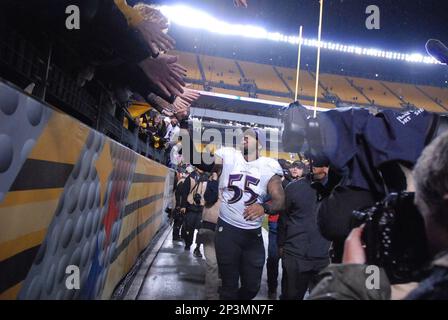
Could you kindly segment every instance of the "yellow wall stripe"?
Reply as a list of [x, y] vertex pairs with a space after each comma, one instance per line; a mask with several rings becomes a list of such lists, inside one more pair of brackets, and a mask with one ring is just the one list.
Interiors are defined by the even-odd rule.
[[15, 300], [21, 288], [22, 284], [22, 282], [19, 282], [19, 283], [1, 293], [0, 294], [0, 300]]
[[145, 222], [151, 215], [156, 213], [160, 209], [162, 208], [163, 202], [163, 198], [144, 206], [140, 208], [133, 213], [123, 218], [120, 234], [117, 243], [117, 247], [121, 244], [123, 240], [127, 238], [132, 231], [136, 229], [139, 225]]
[[149, 197], [149, 196], [159, 194], [164, 192], [164, 188], [165, 186], [164, 182], [158, 182], [154, 183], [136, 183], [132, 184], [127, 197], [126, 204], [129, 204], [142, 199]]
[[150, 161], [149, 159], [142, 157], [138, 157], [135, 170], [135, 173], [139, 173], [143, 174], [150, 175], [165, 177], [168, 173], [168, 168], [154, 161]]
[[7, 193], [4, 199], [0, 204], [0, 208], [3, 208], [20, 204], [34, 203], [44, 201], [59, 199], [63, 191], [63, 188], [53, 188], [51, 189], [37, 189], [21, 191], [15, 191]]
[[17, 254], [23, 251], [41, 244], [45, 238], [46, 233], [48, 229], [41, 229], [43, 230], [36, 231], [15, 239], [4, 242], [0, 244], [0, 261], [4, 260]]
[[7, 227], [2, 227], [0, 234], [0, 244], [7, 241], [19, 238], [30, 233], [38, 231], [47, 228], [51, 222], [59, 200], [49, 200], [51, 201], [46, 201], [13, 206], [4, 208], [0, 208], [0, 226], [9, 226]]
[[[90, 130], [89, 128], [67, 115], [58, 112], [54, 112], [48, 122], [47, 125], [29, 155], [29, 158], [73, 164], [77, 162]], [[70, 147], [61, 148], [60, 143], [62, 141], [70, 142]]]
[[127, 247], [119, 256], [113, 263], [110, 267], [107, 277], [108, 281], [106, 283], [102, 295], [102, 299], [109, 299], [115, 288], [115, 284], [119, 282], [122, 279], [123, 275], [130, 271], [131, 268], [134, 264], [137, 257], [140, 253], [149, 243], [159, 228], [162, 220], [161, 216], [149, 225], [136, 237], [131, 241]]

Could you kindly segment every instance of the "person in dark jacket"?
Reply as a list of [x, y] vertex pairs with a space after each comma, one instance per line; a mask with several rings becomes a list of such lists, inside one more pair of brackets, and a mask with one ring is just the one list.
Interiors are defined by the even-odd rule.
[[[448, 153], [448, 131], [434, 140], [423, 152], [414, 169], [413, 176], [415, 188], [415, 203], [419, 209], [424, 219], [429, 248], [434, 257], [429, 269], [428, 276], [418, 284], [418, 286], [401, 297], [407, 300], [448, 300]], [[370, 291], [365, 284], [369, 275], [366, 271], [366, 255], [361, 239], [363, 227], [353, 229], [345, 242], [342, 264], [333, 264], [321, 272], [320, 281], [311, 292], [310, 299], [317, 300], [355, 299], [382, 300], [394, 299], [395, 286], [391, 285], [385, 272], [381, 269], [379, 289]]]
[[306, 292], [315, 276], [329, 264], [329, 242], [323, 238], [318, 229], [316, 221], [316, 217], [317, 195], [316, 190], [312, 188], [309, 179], [302, 178], [290, 183], [285, 189], [286, 205], [286, 211], [281, 213], [280, 218], [282, 220], [281, 227], [278, 231], [278, 243], [282, 260], [283, 273], [282, 280], [282, 292], [281, 299], [286, 300], [303, 299]]
[[181, 233], [181, 229], [183, 222], [183, 215], [180, 211], [181, 207], [182, 199], [183, 184], [185, 180], [185, 175], [182, 171], [177, 173], [178, 177], [178, 180], [176, 184], [175, 193], [175, 206], [173, 218], [173, 233], [172, 237], [173, 241], [180, 241], [182, 240]]

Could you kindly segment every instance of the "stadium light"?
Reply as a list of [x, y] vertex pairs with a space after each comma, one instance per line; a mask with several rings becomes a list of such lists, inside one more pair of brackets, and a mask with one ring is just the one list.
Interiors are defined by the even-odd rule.
[[[203, 11], [184, 5], [175, 5], [169, 6], [165, 5], [160, 8], [163, 14], [173, 23], [185, 27], [205, 30], [214, 33], [260, 39], [264, 39], [272, 41], [288, 43], [294, 45], [299, 45], [299, 37], [284, 35], [278, 32], [269, 32], [261, 27], [239, 24], [228, 23], [220, 20]], [[317, 39], [313, 39], [301, 38], [302, 45], [309, 47], [320, 47], [325, 50], [335, 51], [350, 54], [362, 55], [390, 60], [404, 61], [412, 63], [431, 64], [440, 64], [434, 58], [417, 53], [410, 54], [391, 51], [386, 51], [374, 48], [368, 48], [345, 44], [322, 41], [319, 43]]]

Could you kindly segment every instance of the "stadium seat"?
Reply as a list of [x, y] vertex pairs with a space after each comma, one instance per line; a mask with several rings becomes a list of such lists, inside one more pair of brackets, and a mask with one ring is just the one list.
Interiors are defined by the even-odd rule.
[[[313, 98], [315, 94], [315, 79], [311, 76], [309, 72], [305, 70], [301, 70], [300, 75], [299, 92], [299, 96], [307, 96]], [[285, 81], [286, 81], [293, 92], [294, 92], [296, 83], [296, 70], [291, 68], [276, 67], [280, 73]], [[324, 90], [320, 86], [319, 88], [318, 95], [319, 99], [323, 97]]]
[[426, 110], [433, 112], [443, 112], [447, 110], [445, 110], [417, 89], [414, 85], [398, 83], [384, 82], [387, 86], [406, 101], [414, 105], [419, 108], [423, 108]]
[[331, 109], [332, 109], [336, 107], [335, 105], [331, 103], [321, 102], [318, 101], [318, 107], [322, 108]]
[[191, 89], [198, 90], [202, 90], [200, 91], [204, 90], [204, 86], [200, 84], [192, 84], [188, 87]]
[[346, 102], [352, 103], [369, 104], [369, 101], [359, 92], [353, 87], [350, 84], [346, 79], [345, 76], [341, 76], [328, 74], [320, 74], [320, 80], [323, 84], [330, 92], [335, 94], [342, 100]]
[[438, 102], [442, 104], [445, 108], [448, 108], [448, 88], [435, 87], [425, 86], [418, 86], [418, 87], [435, 100], [436, 98]]
[[205, 75], [207, 81], [217, 82], [221, 82], [227, 84], [238, 86], [241, 75], [235, 63], [235, 61], [228, 59], [217, 57], [201, 55], [200, 59]]
[[[432, 99], [436, 100], [448, 109], [448, 89], [428, 86], [417, 86], [413, 85], [362, 78], [344, 76], [324, 73], [320, 75], [320, 83], [331, 93], [335, 94], [343, 101], [349, 103], [369, 104], [368, 100], [349, 83], [351, 80], [356, 87], [362, 88], [364, 94], [378, 106], [396, 108], [402, 108], [403, 101], [397, 97], [401, 97], [405, 101], [433, 112], [444, 112], [448, 111]], [[295, 91], [296, 70], [292, 68], [276, 67], [281, 77], [277, 74], [272, 66], [243, 61], [238, 61], [246, 78], [254, 80], [258, 88], [263, 90], [272, 91], [271, 95], [258, 93], [257, 97], [264, 100], [290, 103], [292, 99], [280, 96], [280, 93], [289, 93], [287, 88], [280, 77], [285, 81], [291, 90]], [[200, 59], [207, 81], [226, 84], [240, 87], [241, 74], [235, 61], [230, 59], [201, 55]], [[300, 101], [307, 106], [312, 106], [315, 92], [315, 79], [312, 73], [306, 70], [301, 70], [299, 88]], [[179, 56], [179, 62], [187, 68], [188, 78], [202, 81], [200, 71], [195, 53], [175, 52], [171, 53]], [[248, 92], [242, 91], [218, 88], [213, 88], [212, 92], [248, 97]], [[335, 104], [318, 102], [319, 107], [326, 108], [334, 108]], [[325, 90], [319, 85], [318, 98], [323, 99]], [[199, 90], [203, 90], [203, 85], [195, 84], [190, 87]]]
[[387, 107], [397, 108], [401, 108], [401, 101], [391, 93], [378, 81], [367, 79], [359, 78], [355, 78], [351, 77], [350, 79], [353, 80], [355, 85], [362, 88], [365, 95], [373, 101], [375, 105]]
[[184, 66], [187, 70], [187, 77], [191, 79], [199, 80], [203, 80], [202, 79], [199, 67], [197, 63], [197, 59], [195, 54], [191, 53], [183, 52], [173, 51], [169, 54], [178, 56], [178, 60], [180, 64]]
[[276, 92], [288, 93], [289, 92], [287, 88], [283, 83], [276, 73], [272, 66], [243, 61], [239, 61], [239, 63], [244, 72], [247, 79], [253, 79], [259, 89], [275, 91]]

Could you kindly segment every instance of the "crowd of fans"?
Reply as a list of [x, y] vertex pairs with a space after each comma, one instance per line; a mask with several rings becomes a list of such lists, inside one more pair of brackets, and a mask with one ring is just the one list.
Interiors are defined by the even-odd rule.
[[[51, 0], [29, 3], [6, 0], [1, 3], [0, 18], [4, 24], [21, 33], [34, 44], [44, 46], [47, 42], [54, 47], [49, 57], [50, 63], [60, 66], [69, 77], [74, 80], [77, 86], [94, 92], [99, 91], [91, 83], [98, 84], [108, 95], [99, 98], [98, 112], [108, 112], [139, 138], [145, 142], [162, 157], [156, 157], [149, 152], [150, 157], [169, 165], [171, 160], [176, 162], [175, 158], [170, 157], [170, 152], [177, 142], [180, 121], [188, 118], [191, 104], [199, 97], [199, 93], [189, 88], [185, 81], [186, 69], [177, 62], [178, 57], [169, 53], [175, 46], [175, 40], [168, 35], [169, 21], [160, 11], [157, 6], [141, 3], [131, 6], [124, 0], [74, 1], [65, 0], [59, 1]], [[29, 17], [20, 21], [12, 17], [17, 15]], [[119, 141], [129, 146], [129, 141]], [[71, 8], [78, 8], [75, 12]], [[67, 59], [71, 55], [75, 58]]]

